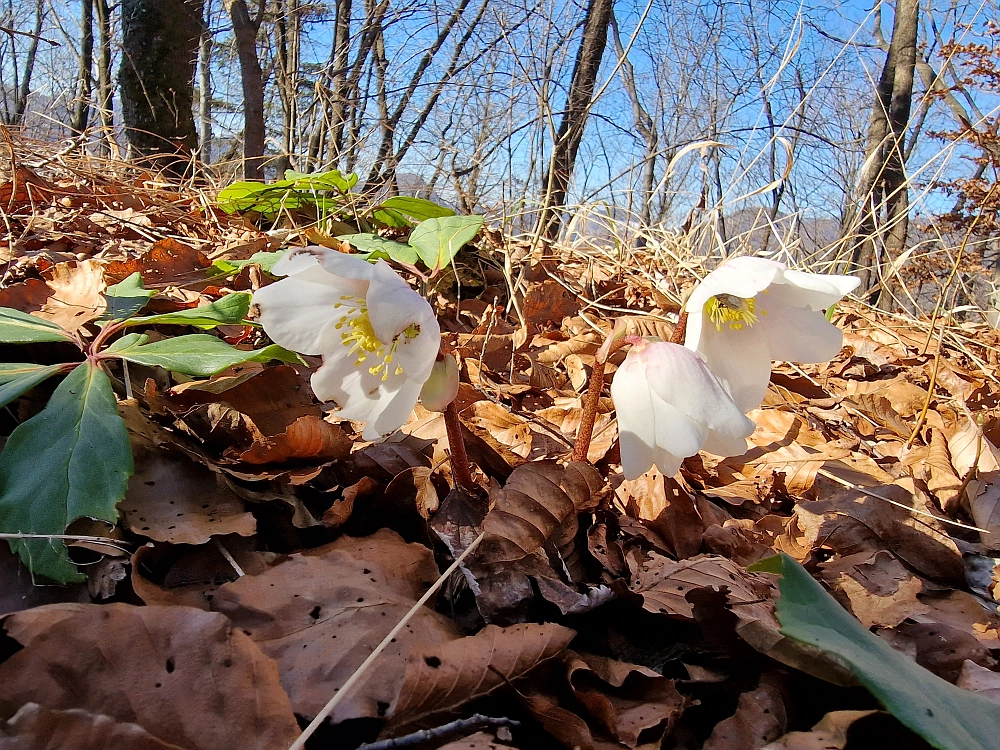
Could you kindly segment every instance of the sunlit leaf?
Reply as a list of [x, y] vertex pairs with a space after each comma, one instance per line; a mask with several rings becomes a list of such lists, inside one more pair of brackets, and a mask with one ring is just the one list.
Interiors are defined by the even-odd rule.
[[475, 237], [483, 223], [483, 216], [449, 216], [451, 217], [434, 218], [423, 221], [410, 233], [409, 242], [416, 250], [420, 258], [428, 268], [437, 271], [447, 267], [461, 248]]
[[[95, 363], [85, 362], [77, 367], [59, 384], [45, 409], [19, 426], [12, 432], [0, 457], [0, 528], [3, 532], [48, 535], [63, 534], [68, 524], [81, 516], [114, 522], [117, 518], [116, 503], [124, 496], [128, 478], [134, 471], [127, 429], [117, 410], [117, 403], [108, 378]], [[34, 573], [62, 583], [82, 580], [60, 540], [26, 539], [10, 541], [11, 546]]]
[[245, 292], [238, 292], [229, 294], [207, 305], [179, 311], [130, 319], [127, 325], [153, 324], [189, 325], [203, 329], [207, 329], [220, 325], [240, 324], [248, 313], [252, 295]]
[[141, 273], [137, 271], [126, 278], [118, 284], [107, 287], [104, 293], [107, 303], [107, 308], [98, 320], [124, 320], [138, 313], [154, 295], [156, 291], [144, 289]]
[[72, 341], [72, 336], [54, 323], [11, 308], [0, 307], [0, 343], [28, 343], [62, 341]]
[[363, 253], [367, 260], [388, 259], [410, 265], [416, 264], [419, 260], [416, 250], [409, 245], [368, 233], [363, 234], [343, 235], [337, 239], [348, 242]]
[[216, 260], [209, 270], [210, 274], [215, 275], [221, 274], [227, 276], [238, 272], [248, 265], [259, 265], [265, 273], [269, 273], [276, 262], [288, 252], [286, 250], [271, 252], [264, 251], [255, 253], [248, 259], [242, 260]]
[[261, 362], [276, 359], [289, 360], [289, 353], [280, 347], [270, 346], [260, 350], [238, 350], [220, 339], [207, 334], [195, 334], [171, 338], [147, 344], [148, 336], [132, 334], [119, 340], [105, 351], [128, 361], [151, 366], [160, 366], [172, 371], [190, 375], [205, 377], [216, 374], [234, 365], [249, 361]]
[[429, 200], [407, 196], [396, 196], [387, 199], [381, 203], [382, 207], [394, 210], [418, 221], [422, 221], [427, 219], [454, 216], [455, 212], [453, 209], [439, 205]]
[[866, 629], [814, 580], [804, 568], [791, 557], [783, 553], [755, 564], [751, 569], [780, 574], [780, 597], [775, 604], [782, 634], [833, 654], [848, 665], [857, 678], [897, 719], [936, 747], [949, 750], [985, 750], [996, 747], [996, 738], [1000, 736], [1000, 706], [980, 696], [952, 685], [921, 666]]
[[26, 363], [0, 363], [0, 406], [6, 405], [42, 381], [64, 369], [65, 365], [60, 364], [48, 366]]

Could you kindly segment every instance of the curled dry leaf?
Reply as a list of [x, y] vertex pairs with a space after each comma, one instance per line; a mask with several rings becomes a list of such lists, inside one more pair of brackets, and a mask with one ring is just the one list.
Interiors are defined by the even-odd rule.
[[[594, 655], [567, 652], [553, 668], [554, 680], [553, 690], [544, 692], [540, 685], [531, 685], [522, 696], [529, 710], [544, 727], [567, 747], [585, 750], [606, 750], [626, 748], [648, 750], [659, 747], [663, 737], [669, 732], [689, 702], [675, 689], [673, 681], [645, 667]], [[566, 687], [573, 702], [562, 696]]]
[[55, 265], [46, 274], [46, 281], [53, 293], [38, 312], [38, 316], [55, 323], [65, 330], [73, 332], [100, 316], [106, 308], [106, 302], [102, 294], [105, 288], [102, 264], [94, 260], [87, 260], [79, 262], [72, 261]]
[[926, 482], [929, 490], [933, 492], [945, 513], [952, 514], [959, 509], [962, 503], [962, 479], [955, 472], [948, 451], [947, 442], [942, 431], [937, 429], [931, 429], [931, 439], [925, 465], [927, 478]]
[[975, 692], [993, 702], [1000, 704], [1000, 673], [979, 665], [973, 661], [967, 660], [962, 663], [956, 683], [958, 687]]
[[57, 710], [45, 708], [35, 703], [27, 703], [18, 710], [16, 714], [0, 726], [0, 747], [4, 750], [184, 750], [178, 746], [156, 738], [136, 723], [119, 721], [106, 715], [92, 713], [79, 709]]
[[655, 467], [636, 479], [623, 481], [616, 491], [616, 495], [623, 502], [627, 514], [642, 521], [669, 543], [671, 552], [680, 560], [698, 554], [707, 522], [698, 511], [695, 498], [675, 479], [662, 475]]
[[485, 518], [483, 528], [487, 535], [477, 554], [478, 559], [491, 563], [516, 561], [540, 549], [564, 523], [575, 522], [576, 514], [596, 508], [600, 498], [603, 482], [597, 471], [587, 464], [573, 463], [563, 468], [553, 461], [531, 462], [514, 470], [503, 488], [497, 488], [491, 494], [492, 508]]
[[235, 747], [265, 750], [289, 745], [299, 733], [288, 699], [280, 686], [277, 665], [222, 615], [184, 607], [135, 606], [117, 603], [106, 605], [66, 604], [49, 605], [7, 616], [1, 623], [7, 635], [22, 647], [0, 666], [0, 713], [10, 715], [29, 701], [54, 710], [80, 709], [138, 725], [156, 737], [193, 750], [229, 750]]
[[401, 691], [391, 711], [391, 726], [402, 726], [431, 714], [451, 710], [516, 680], [539, 664], [561, 653], [576, 634], [574, 630], [555, 624], [521, 624], [506, 628], [490, 625], [475, 635], [458, 639], [410, 654]]
[[203, 544], [216, 535], [234, 534], [251, 537], [256, 531], [256, 519], [244, 509], [243, 502], [224, 484], [219, 476], [193, 461], [161, 450], [140, 448], [134, 451], [136, 472], [130, 483], [126, 496], [119, 504], [127, 525], [135, 533], [153, 540], [178, 544]]
[[918, 600], [917, 596], [923, 591], [924, 583], [909, 571], [889, 551], [881, 550], [873, 554], [863, 552], [835, 559], [822, 565], [822, 577], [837, 591], [841, 592], [846, 599], [850, 609], [867, 629], [874, 626], [894, 627], [916, 614], [928, 612], [928, 607]]
[[763, 682], [756, 689], [740, 693], [735, 714], [716, 725], [707, 741], [702, 745], [702, 750], [756, 750], [765, 744], [779, 738], [787, 728], [786, 710], [783, 698], [778, 687], [768, 682]]
[[350, 454], [353, 442], [340, 425], [327, 422], [316, 416], [308, 415], [300, 417], [280, 434], [265, 438], [239, 455], [240, 460], [246, 463], [255, 464], [281, 463], [293, 459], [312, 459], [322, 461], [344, 458]]
[[[574, 399], [567, 403], [558, 403], [567, 399], [556, 399], [556, 405], [536, 412], [535, 416], [552, 425], [570, 445], [578, 433], [583, 413], [578, 400]], [[588, 450], [587, 459], [590, 463], [595, 464], [604, 458], [610, 448], [618, 438], [617, 423], [612, 413], [597, 413], [595, 421], [592, 440]]]
[[856, 721], [878, 713], [877, 711], [863, 710], [861, 711], [837, 711], [829, 713], [808, 732], [792, 732], [765, 746], [760, 750], [844, 750], [847, 744], [849, 730]]

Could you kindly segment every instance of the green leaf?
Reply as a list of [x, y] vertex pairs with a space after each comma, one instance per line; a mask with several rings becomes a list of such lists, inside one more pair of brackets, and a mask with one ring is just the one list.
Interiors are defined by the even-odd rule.
[[129, 318], [139, 312], [154, 295], [155, 291], [145, 289], [143, 283], [140, 272], [135, 272], [118, 284], [107, 287], [104, 293], [107, 303], [107, 308], [98, 320], [123, 320]]
[[415, 197], [401, 196], [394, 196], [382, 202], [382, 207], [394, 210], [418, 221], [422, 221], [427, 219], [454, 216], [456, 212], [452, 209], [437, 204], [431, 201]]
[[452, 261], [462, 246], [473, 239], [483, 224], [483, 216], [451, 216], [447, 217], [428, 219], [420, 223], [410, 234], [409, 244], [415, 248], [420, 258], [429, 269], [436, 271], [446, 268]]
[[57, 325], [48, 321], [11, 308], [0, 307], [0, 343], [29, 343], [59, 341], [73, 341], [72, 336]]
[[313, 190], [322, 191], [335, 190], [341, 193], [347, 193], [358, 182], [358, 175], [351, 173], [346, 179], [339, 170], [331, 170], [326, 172], [312, 173], [299, 173], [292, 170], [285, 170], [284, 181], [292, 184], [297, 190]]
[[366, 260], [390, 259], [397, 262], [414, 265], [418, 262], [419, 258], [415, 249], [409, 245], [368, 233], [363, 234], [341, 235], [337, 239], [348, 242], [363, 253]]
[[[125, 494], [128, 478], [134, 471], [129, 438], [124, 422], [118, 414], [116, 400], [108, 378], [94, 363], [86, 362], [77, 367], [60, 383], [45, 409], [20, 425], [12, 432], [0, 457], [0, 529], [6, 533], [61, 535], [72, 521], [84, 516], [113, 522], [117, 520], [116, 504]], [[85, 580], [70, 560], [61, 540], [26, 539], [10, 541], [11, 547], [35, 573], [61, 583]]]
[[60, 364], [48, 366], [26, 363], [0, 363], [0, 406], [6, 405], [39, 383], [66, 368]]
[[238, 272], [248, 265], [259, 265], [265, 273], [270, 273], [275, 263], [286, 254], [287, 250], [268, 252], [264, 251], [255, 253], [248, 259], [242, 260], [216, 260], [208, 271], [212, 275], [224, 275], [228, 276]]
[[204, 330], [220, 325], [241, 323], [248, 313], [252, 294], [245, 292], [238, 292], [229, 294], [207, 305], [175, 312], [135, 318], [128, 321], [128, 325], [149, 324], [161, 324], [190, 325]]
[[124, 338], [105, 351], [132, 362], [153, 366], [160, 366], [175, 372], [204, 377], [214, 375], [234, 365], [249, 361], [266, 361], [270, 359], [285, 359], [277, 354], [286, 351], [278, 347], [247, 351], [236, 349], [220, 339], [207, 334], [195, 334], [171, 338], [147, 344], [148, 337], [132, 334], [137, 337], [122, 345]]
[[1000, 706], [972, 692], [958, 688], [923, 668], [870, 632], [834, 600], [794, 559], [783, 553], [752, 566], [756, 570], [778, 573], [782, 576], [776, 610], [783, 634], [831, 653], [847, 664], [863, 685], [902, 723], [928, 741], [932, 746], [946, 750], [988, 750], [996, 747], [1000, 731]]

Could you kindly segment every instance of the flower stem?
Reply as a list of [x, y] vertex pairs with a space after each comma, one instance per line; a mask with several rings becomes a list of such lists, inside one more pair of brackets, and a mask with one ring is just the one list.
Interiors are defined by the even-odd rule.
[[628, 342], [627, 325], [623, 318], [618, 318], [608, 338], [596, 354], [588, 390], [582, 400], [583, 413], [571, 458], [572, 462], [586, 462], [592, 438], [599, 402], [604, 383], [604, 373], [607, 359]]
[[670, 338], [670, 343], [680, 344], [683, 345], [686, 333], [688, 314], [685, 310], [682, 309], [679, 315], [678, 321], [674, 328]]
[[472, 476], [469, 460], [462, 432], [462, 427], [455, 401], [451, 401], [443, 411], [451, 457], [452, 471], [456, 484], [466, 491], [476, 493], [480, 491]]

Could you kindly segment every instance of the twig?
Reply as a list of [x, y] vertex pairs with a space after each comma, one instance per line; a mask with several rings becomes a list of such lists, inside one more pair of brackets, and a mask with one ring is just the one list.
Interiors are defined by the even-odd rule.
[[294, 742], [289, 746], [289, 750], [303, 750], [306, 742], [350, 691], [381, 653], [407, 624], [410, 620], [437, 591], [460, 565], [478, 546], [486, 535], [483, 531], [463, 552], [411, 608], [348, 679]]
[[219, 551], [227, 561], [233, 568], [240, 578], [246, 574], [231, 554], [216, 536], [213, 540]]
[[396, 738], [383, 740], [360, 745], [356, 750], [392, 750], [396, 748], [410, 747], [433, 741], [439, 741], [474, 730], [484, 729], [490, 727], [503, 727], [518, 728], [521, 722], [503, 717], [490, 717], [480, 714], [475, 714], [469, 718], [457, 720], [432, 729], [419, 730], [410, 734]]

